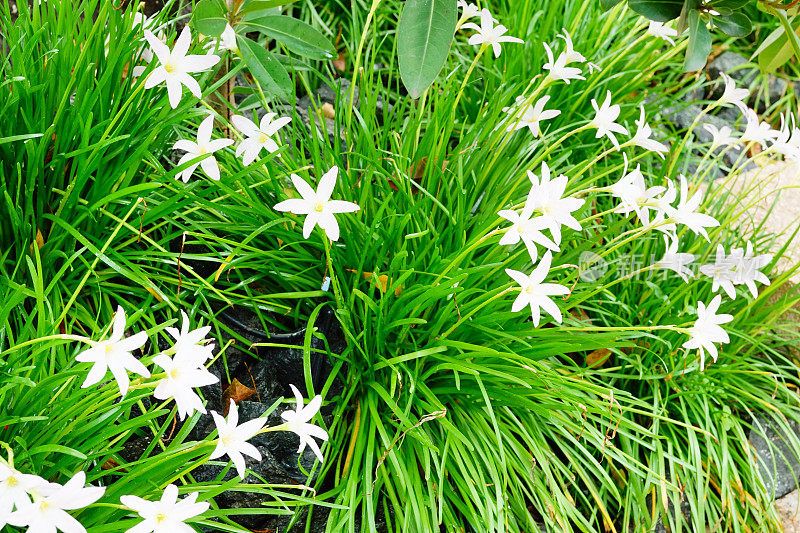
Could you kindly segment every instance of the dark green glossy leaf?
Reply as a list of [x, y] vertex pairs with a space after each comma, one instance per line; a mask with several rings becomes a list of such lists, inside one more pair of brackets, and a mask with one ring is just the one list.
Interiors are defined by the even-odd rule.
[[226, 13], [226, 9], [223, 3], [218, 0], [200, 0], [195, 7], [192, 18], [193, 24], [197, 32], [205, 35], [218, 37], [224, 30], [227, 23]]
[[633, 10], [649, 19], [664, 22], [675, 19], [680, 16], [683, 5], [683, 0], [629, 0], [629, 7]]
[[329, 59], [334, 57], [335, 49], [332, 43], [316, 29], [302, 21], [285, 15], [270, 15], [241, 23], [242, 32], [257, 31], [277, 41], [293, 52], [303, 56], [315, 59]]
[[238, 36], [237, 39], [242, 56], [250, 72], [260, 85], [264, 91], [270, 95], [285, 98], [291, 94], [292, 88], [292, 82], [284, 66], [257, 43], [243, 36]]
[[457, 23], [457, 0], [408, 0], [404, 7], [397, 30], [397, 43], [399, 68], [402, 81], [412, 98], [416, 98], [432, 84], [445, 64]]
[[600, 0], [600, 4], [603, 10], [608, 10], [614, 7], [619, 4], [622, 0]]
[[723, 15], [713, 17], [713, 21], [716, 27], [728, 35], [735, 37], [744, 37], [751, 33], [752, 29], [752, 25], [750, 19], [743, 13], [739, 12], [735, 12], [727, 16]]
[[704, 20], [699, 11], [693, 9], [688, 15], [688, 24], [689, 38], [684, 65], [684, 70], [689, 71], [696, 71], [702, 69], [705, 65], [709, 54], [711, 50], [711, 36]]

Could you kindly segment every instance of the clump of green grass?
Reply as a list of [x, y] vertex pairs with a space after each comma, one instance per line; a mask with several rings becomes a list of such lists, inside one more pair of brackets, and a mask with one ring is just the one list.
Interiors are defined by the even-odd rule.
[[[485, 53], [465, 79], [476, 52], [460, 35], [439, 81], [417, 102], [402, 94], [398, 81], [370, 68], [378, 62], [394, 72], [394, 29], [400, 1], [295, 7], [296, 14], [342, 40], [360, 92], [357, 108], [343, 94], [335, 108], [335, 142], [307, 127], [295, 113], [281, 150], [244, 169], [230, 152], [218, 156], [224, 173], [220, 183], [197, 178], [185, 186], [162, 155], [171, 141], [192, 132], [197, 117], [186, 108], [168, 112], [164, 95], [136, 94], [164, 115], [155, 138], [127, 107], [78, 155], [85, 172], [55, 187], [51, 195], [77, 214], [69, 217], [20, 208], [30, 230], [22, 240], [15, 225], [2, 234], [14, 248], [3, 257], [6, 303], [0, 310], [8, 384], [0, 393], [8, 414], [0, 420], [0, 439], [29, 452], [20, 459], [47, 477], [85, 467], [94, 481], [110, 474], [102, 468], [132, 432], [154, 435], [151, 458], [129, 465], [109, 487], [110, 495], [154, 490], [176, 480], [208, 499], [226, 489], [266, 491], [286, 504], [288, 514], [315, 496], [311, 514], [327, 513], [328, 531], [374, 530], [383, 514], [391, 531], [531, 531], [539, 524], [556, 531], [642, 530], [662, 520], [673, 530], [701, 531], [711, 523], [730, 530], [779, 531], [771, 500], [746, 440], [756, 412], [784, 427], [797, 418], [797, 368], [780, 350], [787, 341], [769, 332], [798, 298], [792, 290], [771, 306], [763, 305], [792, 273], [779, 274], [754, 302], [741, 295], [724, 308], [735, 316], [717, 362], [700, 371], [696, 355], [681, 348], [698, 302], [711, 300], [711, 284], [701, 279], [686, 284], [675, 276], [626, 278], [615, 269], [592, 284], [580, 279], [582, 252], [602, 253], [609, 263], [664, 253], [662, 238], [609, 211], [616, 205], [606, 197], [592, 195], [578, 214], [585, 230], [565, 234], [551, 277], [573, 290], [560, 304], [565, 323], [534, 327], [525, 314], [509, 312], [514, 295], [505, 267], [529, 272], [534, 267], [524, 247], [499, 247], [501, 221], [496, 212], [522, 203], [530, 186], [525, 170], [539, 171], [542, 162], [570, 178], [569, 195], [615, 183], [627, 166], [621, 155], [577, 128], [592, 118], [591, 98], [602, 99], [607, 89], [624, 106], [619, 121], [632, 126], [646, 93], [659, 91], [657, 72], [674, 66], [683, 53], [643, 36], [644, 23], [621, 8], [604, 15], [593, 3], [559, 0], [542, 11], [535, 2], [497, 2], [492, 9], [511, 34], [526, 38], [526, 45], [509, 45], [497, 61]], [[76, 347], [59, 341], [31, 342], [58, 332], [90, 334], [108, 322], [116, 302], [124, 302], [153, 337], [178, 308], [209, 321], [220, 339], [231, 334], [214, 315], [227, 305], [250, 306], [268, 330], [313, 324], [320, 307], [312, 298], [334, 305], [348, 345], [342, 354], [331, 354], [336, 369], [319, 391], [306, 372], [308, 394], [319, 393], [335, 408], [315, 491], [294, 492], [270, 485], [193, 484], [192, 469], [206, 460], [197, 443], [187, 440], [194, 418], [163, 445], [158, 438], [172, 431], [164, 406], [146, 406], [144, 389], [115, 404], [106, 391], [84, 398], [74, 361]], [[544, 52], [540, 41], [554, 42], [563, 27], [600, 70], [583, 80], [548, 87], [549, 107], [561, 110], [538, 139], [498, 128], [514, 98], [538, 83]], [[319, 232], [303, 240], [296, 220], [271, 208], [285, 197], [290, 172], [315, 179], [334, 165], [342, 170], [335, 198], [356, 202], [361, 212], [340, 218], [342, 241], [330, 245]], [[629, 164], [640, 164], [653, 184], [676, 178], [685, 153], [697, 148], [691, 141], [664, 162], [639, 150], [628, 150]], [[752, 240], [763, 250], [764, 236], [733, 233], [737, 214], [721, 203], [708, 207], [723, 225], [709, 236], [729, 248]], [[194, 258], [215, 266], [213, 275], [201, 276], [168, 245], [179, 238], [208, 250]], [[120, 509], [98, 505], [79, 515], [84, 524], [126, 529]], [[298, 87], [312, 88], [334, 75], [329, 67], [298, 72]], [[131, 180], [102, 192], [69, 185], [117, 175]], [[714, 246], [683, 232], [684, 249], [709, 262]], [[30, 247], [41, 221], [63, 229], [61, 240], [46, 238], [44, 248]], [[131, 137], [108, 142], [139, 128], [152, 144], [139, 154]], [[1, 171], [27, 177], [30, 160], [15, 159]], [[76, 414], [85, 409], [93, 422], [76, 431]], [[25, 144], [45, 153], [48, 133]], [[106, 159], [129, 167], [91, 160], [92, 150], [107, 150]], [[325, 276], [335, 279], [331, 293], [318, 290]], [[689, 523], [676, 511], [683, 501], [692, 511]], [[345, 384], [341, 396], [331, 395], [335, 378]], [[39, 180], [57, 184], [58, 174], [43, 173]], [[25, 68], [25, 58], [12, 56], [13, 68]], [[92, 32], [87, 39], [98, 53], [100, 39]], [[223, 518], [231, 512], [215, 509], [207, 517]], [[312, 121], [323, 129], [327, 122], [313, 112]], [[310, 368], [310, 347], [305, 347], [305, 368]], [[228, 520], [223, 530], [239, 530]]]

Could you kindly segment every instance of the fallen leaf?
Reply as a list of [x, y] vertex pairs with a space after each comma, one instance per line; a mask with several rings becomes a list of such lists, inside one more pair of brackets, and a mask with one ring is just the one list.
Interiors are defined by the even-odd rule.
[[149, 287], [145, 287], [145, 290], [149, 293], [155, 297], [158, 302], [163, 302], [163, 299], [156, 291]]
[[343, 50], [338, 52], [338, 57], [332, 61], [334, 68], [343, 73], [346, 69], [345, 51]]
[[[379, 286], [375, 283], [375, 273], [371, 272], [363, 272], [362, 274], [365, 280], [367, 280], [379, 289], [382, 293], [386, 293], [392, 281], [387, 275], [377, 275]], [[394, 295], [398, 296], [402, 293], [402, 286], [398, 286], [394, 291]], [[346, 269], [350, 272], [357, 273], [357, 271], [352, 269]]]
[[586, 363], [588, 367], [593, 368], [598, 368], [602, 366], [609, 358], [611, 354], [610, 350], [606, 348], [602, 348], [593, 351], [586, 356]]
[[223, 415], [227, 417], [230, 407], [230, 400], [232, 400], [238, 405], [241, 401], [245, 401], [255, 394], [256, 394], [256, 390], [248, 387], [240, 383], [235, 377], [230, 384], [225, 390], [222, 397], [222, 405]]

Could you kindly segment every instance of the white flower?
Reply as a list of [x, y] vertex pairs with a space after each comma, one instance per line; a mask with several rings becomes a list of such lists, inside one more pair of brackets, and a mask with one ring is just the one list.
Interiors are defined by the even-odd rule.
[[180, 331], [173, 327], [166, 327], [165, 330], [174, 337], [175, 341], [173, 345], [173, 349], [175, 353], [198, 361], [198, 364], [204, 364], [212, 355], [214, 344], [206, 344], [205, 336], [210, 332], [211, 326], [200, 327], [192, 331], [189, 330], [190, 324], [189, 318], [184, 311], [181, 311], [182, 319], [182, 325]]
[[800, 160], [800, 128], [797, 127], [793, 116], [791, 119], [791, 123], [782, 116], [782, 127], [772, 147], [773, 150], [784, 155], [788, 159], [797, 161]]
[[150, 377], [150, 373], [147, 369], [131, 352], [142, 347], [147, 341], [147, 332], [141, 332], [129, 337], [125, 337], [126, 316], [123, 308], [119, 305], [114, 318], [111, 336], [107, 340], [96, 342], [91, 341], [92, 347], [82, 352], [75, 357], [78, 362], [91, 362], [93, 365], [81, 387], [85, 388], [98, 383], [104, 378], [109, 369], [116, 381], [122, 396], [127, 393], [129, 386], [129, 378], [127, 372], [131, 371], [144, 377]]
[[576, 67], [567, 67], [568, 59], [567, 54], [561, 53], [556, 60], [549, 45], [545, 41], [543, 44], [549, 61], [543, 65], [541, 69], [549, 71], [546, 78], [550, 80], [561, 80], [570, 85], [570, 80], [574, 79], [581, 80], [586, 80], [581, 74], [581, 70]]
[[574, 50], [573, 43], [571, 37], [567, 32], [566, 29], [562, 28], [563, 34], [557, 34], [557, 37], [564, 39], [566, 46], [566, 50], [562, 54], [565, 58], [566, 65], [572, 62], [579, 62], [581, 63], [586, 62], [586, 58], [580, 53]]
[[743, 111], [747, 122], [746, 128], [740, 139], [742, 143], [754, 142], [760, 144], [762, 148], [766, 149], [767, 142], [776, 140], [779, 136], [779, 132], [773, 129], [768, 123], [760, 121], [755, 111], [746, 107]]
[[596, 100], [592, 98], [591, 103], [595, 111], [595, 116], [590, 123], [591, 127], [597, 128], [596, 138], [600, 138], [606, 135], [611, 141], [615, 147], [619, 148], [619, 144], [614, 133], [628, 135], [628, 130], [621, 125], [615, 122], [620, 113], [621, 109], [618, 104], [610, 105], [611, 93], [607, 90], [607, 95], [605, 100], [602, 105], [598, 107]]
[[[214, 116], [210, 115], [201, 122], [198, 128], [196, 142], [184, 139], [176, 141], [172, 148], [186, 151], [179, 161], [178, 166], [199, 157], [213, 153], [234, 143], [231, 139], [219, 139], [211, 140], [213, 128]], [[218, 164], [214, 155], [209, 155], [200, 161], [193, 163], [175, 177], [180, 178], [186, 183], [199, 165], [210, 179], [217, 181], [221, 178]]]
[[198, 83], [188, 74], [208, 70], [219, 62], [220, 57], [213, 55], [187, 55], [191, 41], [191, 33], [187, 25], [181, 33], [172, 50], [149, 30], [144, 31], [145, 36], [160, 64], [147, 78], [145, 82], [145, 88], [149, 89], [161, 83], [166, 82], [170, 105], [174, 108], [178, 107], [181, 97], [183, 84], [198, 98], [202, 98], [202, 91]]
[[542, 214], [543, 222], [550, 230], [555, 244], [560, 244], [562, 237], [560, 228], [563, 225], [577, 231], [582, 229], [580, 224], [571, 213], [583, 206], [585, 200], [570, 197], [562, 198], [568, 182], [568, 178], [562, 174], [551, 180], [551, 173], [547, 164], [543, 161], [541, 182], [533, 172], [528, 171], [528, 176], [532, 183], [532, 187], [526, 201], [526, 205]]
[[483, 9], [480, 13], [481, 25], [479, 26], [473, 23], [467, 23], [462, 26], [463, 29], [474, 29], [477, 33], [473, 34], [468, 40], [468, 44], [473, 45], [480, 44], [491, 45], [496, 58], [500, 56], [501, 52], [501, 43], [505, 42], [518, 43], [525, 43], [521, 39], [505, 35], [507, 28], [502, 25], [494, 25], [495, 20], [488, 9]]
[[235, 32], [232, 26], [228, 23], [219, 38], [210, 39], [203, 47], [211, 54], [218, 49], [221, 50], [226, 50], [234, 52], [238, 51], [238, 46]]
[[66, 511], [81, 509], [97, 501], [105, 493], [105, 488], [99, 487], [85, 487], [86, 477], [83, 471], [76, 473], [64, 486], [56, 483], [49, 483], [33, 491], [33, 500], [23, 504], [8, 516], [8, 523], [18, 527], [28, 527], [27, 531], [31, 533], [54, 533], [58, 530], [68, 533], [86, 533], [84, 526]]
[[754, 298], [758, 298], [758, 292], [755, 281], [758, 281], [765, 285], [770, 285], [770, 281], [768, 277], [760, 271], [772, 261], [773, 255], [771, 254], [753, 255], [753, 245], [749, 241], [746, 246], [746, 252], [741, 248], [732, 249], [732, 256], [738, 258], [739, 262], [734, 268], [734, 272], [733, 281], [734, 285], [746, 285]]
[[479, 16], [481, 12], [477, 5], [470, 3], [468, 3], [464, 0], [458, 0], [457, 6], [462, 9], [462, 18], [466, 19], [473, 18]]
[[520, 285], [521, 291], [512, 305], [512, 312], [517, 312], [530, 305], [534, 326], [538, 327], [540, 323], [540, 309], [544, 310], [554, 318], [558, 323], [562, 323], [562, 312], [549, 296], [566, 295], [570, 292], [568, 288], [560, 284], [542, 283], [549, 272], [552, 260], [552, 254], [548, 251], [543, 256], [541, 261], [529, 276], [519, 271], [506, 268], [506, 273]]
[[534, 206], [527, 202], [521, 214], [511, 210], [502, 210], [497, 214], [512, 223], [511, 227], [507, 229], [505, 233], [498, 243], [501, 245], [510, 245], [517, 244], [521, 240], [525, 245], [530, 255], [532, 261], [536, 261], [538, 257], [537, 243], [550, 249], [555, 251], [559, 251], [559, 247], [542, 233], [542, 230], [551, 228], [552, 223], [544, 217], [532, 217]]
[[656, 201], [656, 197], [666, 190], [663, 186], [646, 187], [643, 175], [638, 164], [636, 169], [625, 175], [617, 182], [610, 187], [612, 195], [620, 200], [620, 206], [613, 211], [627, 216], [632, 212], [636, 213], [641, 222], [646, 226], [650, 224], [649, 210], [658, 211], [662, 210], [660, 202]]
[[729, 335], [719, 326], [733, 320], [733, 316], [729, 314], [716, 314], [721, 304], [721, 296], [717, 294], [707, 307], [703, 302], [697, 302], [697, 312], [698, 318], [689, 331], [690, 339], [682, 345], [688, 349], [699, 349], [701, 360], [701, 371], [704, 367], [706, 350], [712, 358], [715, 363], [719, 355], [715, 343], [730, 343]]
[[668, 42], [673, 46], [675, 46], [675, 42], [671, 37], [677, 37], [678, 33], [676, 29], [667, 26], [662, 22], [654, 21], [650, 21], [649, 28], [648, 26], [647, 34], [651, 35], [657, 38], [660, 38]]
[[734, 283], [737, 278], [737, 274], [736, 267], [740, 264], [741, 255], [737, 255], [733, 250], [730, 256], [726, 255], [724, 248], [721, 244], [718, 244], [716, 252], [715, 263], [703, 265], [700, 268], [701, 273], [712, 278], [712, 289], [715, 293], [721, 288], [726, 292], [731, 299], [737, 298]]
[[731, 77], [724, 73], [720, 73], [720, 77], [724, 80], [725, 86], [724, 91], [718, 102], [719, 105], [732, 104], [738, 107], [743, 111], [747, 109], [744, 101], [749, 97], [749, 90], [742, 88], [737, 88], [735, 82]]
[[712, 216], [697, 212], [703, 198], [702, 192], [696, 192], [690, 199], [689, 194], [688, 182], [685, 176], [680, 174], [680, 199], [676, 208], [666, 208], [667, 215], [678, 223], [686, 226], [696, 234], [701, 235], [709, 240], [705, 227], [716, 227], [721, 224]]
[[664, 153], [668, 152], [669, 148], [665, 145], [657, 141], [650, 138], [652, 134], [652, 129], [646, 122], [644, 106], [640, 104], [640, 119], [635, 121], [637, 128], [637, 132], [632, 138], [630, 142], [635, 145], [656, 153], [664, 160]]
[[327, 441], [329, 437], [327, 432], [324, 429], [308, 422], [317, 414], [321, 406], [322, 398], [318, 395], [311, 400], [308, 405], [304, 406], [304, 398], [295, 386], [290, 384], [290, 386], [295, 396], [296, 404], [295, 410], [290, 410], [284, 411], [281, 415], [285, 422], [287, 430], [296, 433], [300, 438], [300, 444], [297, 452], [301, 454], [307, 444], [321, 463], [324, 460], [319, 447], [312, 437], [318, 438], [323, 441]]
[[199, 492], [194, 492], [178, 502], [178, 489], [175, 485], [171, 484], [165, 488], [160, 500], [153, 502], [131, 495], [125, 495], [120, 498], [122, 504], [138, 513], [144, 521], [129, 529], [125, 533], [194, 533], [195, 529], [187, 525], [185, 521], [201, 514], [208, 510], [210, 506], [209, 502], [196, 502]]
[[723, 126], [719, 129], [714, 125], [710, 123], [705, 123], [703, 126], [705, 130], [709, 132], [712, 136], [712, 143], [708, 150], [712, 151], [723, 146], [729, 146], [733, 149], [739, 150], [742, 148], [736, 145], [740, 140], [733, 136], [731, 128], [727, 126]]
[[[544, 107], [551, 97], [548, 95], [542, 97], [534, 104], [524, 105], [527, 99], [521, 95], [516, 98], [516, 106], [503, 108], [503, 111], [511, 115], [506, 131], [511, 132], [527, 127], [535, 137], [539, 137], [541, 133], [540, 125], [540, 121], [552, 119], [561, 114], [561, 111], [553, 109], [545, 110]], [[518, 114], [520, 109], [524, 109], [521, 115]]]
[[29, 493], [34, 490], [38, 490], [47, 485], [47, 481], [38, 476], [30, 474], [24, 474], [18, 471], [0, 458], [0, 528], [2, 528], [3, 520], [15, 505], [19, 509], [31, 502]]
[[238, 407], [232, 398], [227, 420], [214, 411], [210, 411], [218, 430], [218, 442], [209, 459], [213, 460], [227, 454], [234, 464], [241, 479], [244, 480], [246, 473], [246, 467], [243, 455], [247, 455], [261, 462], [262, 457], [258, 449], [246, 441], [253, 437], [263, 428], [267, 421], [264, 417], [252, 419], [238, 426]]
[[235, 151], [237, 157], [243, 156], [243, 162], [244, 166], [249, 166], [258, 156], [262, 149], [266, 149], [270, 153], [277, 151], [279, 146], [272, 137], [292, 119], [288, 117], [282, 117], [276, 120], [272, 120], [278, 115], [275, 113], [267, 113], [261, 118], [259, 126], [245, 117], [240, 115], [235, 115], [231, 117], [231, 121], [238, 130], [243, 133], [246, 139], [241, 142]]
[[154, 397], [160, 400], [174, 399], [176, 403], [179, 417], [182, 420], [196, 410], [202, 413], [207, 413], [200, 397], [194, 391], [194, 387], [202, 387], [216, 383], [220, 380], [208, 371], [203, 365], [205, 355], [194, 351], [183, 350], [171, 358], [164, 354], [160, 354], [153, 358], [153, 362], [166, 371], [166, 376], [159, 381], [154, 391]]
[[678, 251], [679, 243], [677, 239], [673, 239], [670, 244], [665, 236], [665, 241], [667, 248], [662, 259], [657, 262], [655, 266], [660, 269], [671, 270], [678, 274], [687, 284], [690, 278], [694, 277], [694, 274], [688, 266], [696, 260], [696, 256], [690, 253], [682, 253]]
[[291, 175], [292, 182], [302, 197], [301, 199], [291, 199], [278, 203], [273, 207], [278, 211], [287, 211], [297, 215], [307, 215], [303, 227], [303, 237], [308, 238], [316, 225], [321, 227], [331, 241], [337, 241], [340, 235], [340, 230], [334, 214], [354, 212], [360, 209], [357, 204], [345, 201], [329, 200], [335, 186], [338, 173], [338, 167], [334, 166], [320, 179], [318, 188], [315, 192], [307, 182], [295, 174]]

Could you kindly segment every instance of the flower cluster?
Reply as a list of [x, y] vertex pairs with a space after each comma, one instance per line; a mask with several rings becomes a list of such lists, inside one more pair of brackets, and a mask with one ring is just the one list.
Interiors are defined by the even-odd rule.
[[[125, 337], [126, 317], [123, 307], [118, 306], [108, 338], [100, 341], [84, 339], [91, 347], [75, 356], [77, 361], [92, 363], [81, 388], [94, 386], [104, 380], [110, 371], [122, 397], [132, 388], [140, 389], [154, 386], [153, 397], [162, 400], [175, 400], [178, 417], [182, 420], [195, 412], [206, 413], [206, 409], [195, 389], [219, 382], [219, 378], [207, 370], [205, 365], [213, 356], [214, 346], [205, 339], [211, 328], [207, 326], [192, 329], [188, 315], [183, 311], [181, 328], [166, 327], [165, 331], [173, 338], [172, 347], [152, 357], [152, 362], [164, 371], [149, 382], [139, 379], [131, 386], [128, 371], [149, 379], [152, 374], [133, 352], [141, 349], [149, 338], [144, 331]], [[12, 456], [7, 462], [0, 457], [0, 529], [6, 524], [26, 528], [30, 531], [65, 531], [85, 533], [86, 528], [66, 511], [81, 509], [96, 502], [106, 493], [103, 487], [86, 486], [86, 472], [77, 472], [66, 484], [61, 485], [32, 474], [24, 474], [14, 469]], [[247, 441], [263, 431], [288, 431], [296, 433], [300, 439], [300, 454], [307, 444], [322, 463], [323, 456], [314, 438], [328, 441], [327, 431], [309, 422], [318, 414], [323, 399], [318, 394], [307, 405], [297, 388], [291, 385], [297, 408], [282, 413], [285, 424], [265, 429], [267, 418], [261, 417], [239, 424], [237, 406], [232, 399], [227, 419], [212, 410], [211, 414], [217, 429], [216, 446], [208, 459], [216, 459], [227, 454], [242, 479], [247, 477], [243, 454], [260, 461], [262, 457], [258, 449]], [[164, 490], [159, 501], [149, 501], [133, 495], [121, 496], [121, 503], [144, 519], [133, 530], [140, 532], [171, 533], [175, 531], [194, 531], [184, 523], [209, 509], [209, 502], [197, 502], [197, 491], [178, 501], [178, 487], [169, 484]]]
[[[537, 263], [540, 245], [547, 250], [531, 274], [509, 269], [505, 270], [520, 286], [519, 293], [512, 306], [513, 313], [530, 306], [534, 325], [540, 325], [542, 309], [560, 323], [562, 312], [551, 297], [568, 295], [570, 291], [563, 285], [544, 282], [550, 270], [554, 252], [560, 252], [562, 226], [580, 232], [582, 224], [571, 214], [582, 207], [584, 200], [564, 194], [569, 180], [563, 175], [552, 180], [547, 163], [542, 163], [542, 179], [527, 171], [533, 187], [521, 207], [499, 211], [499, 216], [511, 223], [500, 239], [500, 245], [525, 244], [532, 262]], [[617, 202], [614, 212], [626, 217], [634, 215], [642, 225], [642, 231], [657, 230], [665, 234], [666, 250], [662, 259], [650, 267], [674, 271], [687, 282], [694, 275], [688, 267], [697, 257], [693, 254], [679, 251], [679, 229], [684, 228], [710, 242], [708, 229], [718, 227], [719, 221], [701, 211], [702, 193], [691, 190], [688, 179], [680, 174], [677, 183], [669, 178], [664, 185], [649, 183], [640, 166], [628, 171], [627, 167], [617, 182], [608, 187], [594, 189], [599, 193], [609, 193]], [[586, 62], [586, 58], [576, 50], [568, 33], [563, 31], [564, 50], [556, 57], [550, 45], [543, 42], [548, 61], [542, 66], [547, 75], [532, 96], [518, 96], [514, 105], [503, 109], [508, 115], [502, 126], [509, 134], [527, 127], [534, 138], [543, 135], [542, 122], [560, 116], [561, 109], [546, 109], [550, 95], [536, 97], [549, 82], [583, 80], [582, 71], [570, 64]], [[794, 121], [784, 120], [781, 131], [775, 131], [743, 103], [749, 92], [736, 86], [732, 79], [723, 75], [724, 89], [721, 99], [710, 106], [732, 105], [741, 108], [748, 124], [740, 139], [734, 139], [730, 129], [705, 126], [713, 136], [712, 150], [733, 143], [757, 143], [766, 149], [769, 142], [774, 151], [800, 160], [800, 130]], [[736, 297], [735, 285], [746, 285], [754, 298], [758, 295], [756, 283], [769, 284], [769, 280], [760, 270], [772, 261], [772, 255], [754, 255], [752, 244], [747, 242], [746, 248], [734, 248], [728, 256], [719, 244], [716, 263], [700, 267], [700, 271], [711, 278], [714, 293], [722, 288], [731, 299]], [[590, 100], [595, 113], [587, 125], [577, 130], [596, 129], [596, 138], [608, 137], [615, 150], [635, 146], [654, 153], [663, 159], [670, 148], [653, 137], [653, 130], [646, 120], [645, 109], [641, 106], [635, 132], [627, 141], [620, 142], [618, 135], [630, 135], [628, 128], [618, 122], [621, 106], [613, 103], [608, 90], [603, 101]], [[699, 349], [702, 368], [707, 352], [716, 362], [717, 354], [713, 342], [730, 342], [721, 325], [733, 319], [730, 315], [716, 314], [722, 302], [719, 295], [707, 305], [698, 301], [698, 319], [687, 332], [690, 338], [684, 345], [687, 349]], [[650, 25], [647, 33], [669, 40], [678, 33], [656, 22]], [[464, 17], [469, 6], [464, 5]]]

